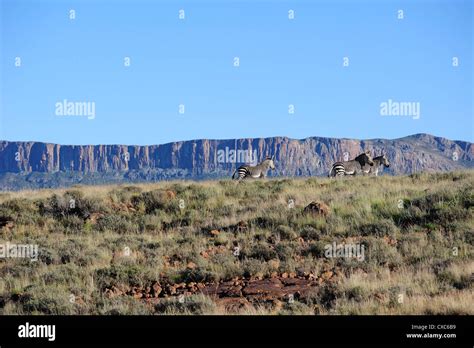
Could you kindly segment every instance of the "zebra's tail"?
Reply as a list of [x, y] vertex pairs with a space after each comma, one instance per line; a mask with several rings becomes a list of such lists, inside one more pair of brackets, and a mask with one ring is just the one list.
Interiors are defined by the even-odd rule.
[[341, 162], [337, 162], [335, 163], [334, 163], [329, 172], [328, 177], [333, 177], [344, 176], [345, 172], [344, 164]]
[[336, 176], [335, 169], [335, 165], [333, 165], [330, 170], [328, 174], [328, 177], [334, 177]]
[[233, 180], [236, 173], [237, 173], [237, 169], [236, 169], [233, 174], [232, 176], [232, 180]]

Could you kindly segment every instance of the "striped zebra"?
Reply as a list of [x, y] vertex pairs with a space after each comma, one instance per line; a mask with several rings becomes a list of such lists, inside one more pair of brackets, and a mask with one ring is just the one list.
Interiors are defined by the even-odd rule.
[[378, 176], [378, 173], [381, 165], [382, 165], [387, 168], [390, 167], [390, 163], [387, 158], [385, 154], [373, 158], [373, 162], [374, 164], [372, 166], [367, 164], [363, 166], [362, 171], [370, 175], [373, 175]]
[[273, 162], [274, 157], [268, 157], [263, 161], [255, 166], [247, 165], [243, 165], [238, 168], [232, 175], [232, 179], [234, 179], [235, 175], [238, 174], [238, 182], [246, 178], [265, 178], [268, 170], [270, 169], [275, 170], [274, 160]]
[[330, 177], [340, 177], [346, 175], [350, 175], [365, 174], [363, 169], [365, 165], [372, 166], [374, 163], [370, 154], [370, 151], [367, 151], [357, 156], [354, 160], [341, 162], [337, 162], [333, 164], [330, 171], [328, 175]]

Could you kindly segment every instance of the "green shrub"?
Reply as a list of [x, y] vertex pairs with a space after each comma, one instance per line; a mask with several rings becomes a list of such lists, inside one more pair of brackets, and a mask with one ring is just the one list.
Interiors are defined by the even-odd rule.
[[192, 314], [194, 315], [211, 314], [215, 311], [216, 306], [214, 302], [208, 297], [201, 295], [194, 295], [190, 296], [186, 296], [181, 298], [176, 298], [162, 299], [155, 307], [155, 314], [166, 314], [170, 315], [181, 314]]
[[103, 212], [107, 210], [100, 200], [95, 199], [85, 198], [81, 191], [67, 191], [61, 197], [55, 194], [45, 202], [40, 202], [40, 211], [42, 214], [49, 215], [57, 219], [61, 219], [72, 215], [84, 219], [88, 218], [92, 213]]
[[131, 221], [125, 217], [121, 215], [106, 215], [99, 219], [97, 223], [96, 228], [100, 231], [112, 231], [120, 234], [131, 233], [137, 233], [139, 226]]
[[392, 220], [385, 219], [381, 219], [374, 222], [369, 223], [359, 226], [357, 235], [368, 236], [375, 236], [379, 237], [388, 236], [394, 235], [397, 231], [397, 229]]
[[217, 273], [209, 270], [198, 268], [193, 269], [189, 269], [187, 268], [180, 273], [178, 282], [211, 282], [215, 281], [219, 279]]
[[269, 270], [267, 263], [257, 259], [246, 259], [242, 262], [242, 266], [244, 277], [264, 276], [268, 274]]
[[298, 249], [297, 245], [293, 244], [285, 243], [280, 243], [275, 247], [275, 251], [277, 255], [278, 259], [283, 260], [281, 261], [286, 261], [294, 258], [298, 250]]
[[149, 283], [150, 281], [148, 274], [140, 266], [130, 263], [121, 263], [119, 264], [114, 264], [110, 267], [100, 269], [96, 270], [95, 275], [96, 282], [99, 288], [99, 289], [103, 290], [108, 287], [125, 285], [126, 286], [143, 286]]
[[282, 241], [283, 240], [292, 240], [297, 238], [297, 234], [296, 233], [291, 227], [284, 225], [279, 225], [276, 229], [276, 231], [279, 235]]
[[264, 244], [257, 244], [253, 246], [248, 255], [248, 257], [256, 259], [262, 259], [266, 261], [268, 261], [277, 257], [277, 253], [271, 248], [268, 245]]
[[314, 240], [319, 240], [322, 235], [322, 232], [312, 226], [304, 226], [301, 231], [299, 235], [305, 239]]
[[57, 315], [61, 314], [63, 315], [74, 314], [74, 306], [70, 301], [71, 292], [55, 287], [55, 285], [48, 286], [32, 285], [25, 288], [19, 299], [19, 303], [24, 314], [34, 314]]

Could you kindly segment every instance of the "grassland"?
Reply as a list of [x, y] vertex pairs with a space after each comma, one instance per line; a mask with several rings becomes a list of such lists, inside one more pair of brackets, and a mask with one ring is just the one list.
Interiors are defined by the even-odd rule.
[[[399, 177], [359, 177], [340, 180], [321, 178], [258, 180], [237, 184], [229, 180], [202, 182], [169, 182], [128, 186], [88, 186], [63, 189], [0, 193], [0, 243], [36, 244], [39, 249], [38, 259], [0, 258], [0, 314], [321, 314], [474, 314], [474, 253], [474, 171], [438, 174], [421, 174]], [[364, 245], [365, 255], [363, 260], [347, 257], [326, 257], [325, 247], [334, 243]], [[294, 280], [294, 296], [273, 292], [266, 280]], [[312, 201], [324, 202], [329, 208], [329, 214], [305, 213], [304, 208]], [[254, 295], [242, 294], [240, 284], [260, 284]], [[211, 292], [220, 284], [231, 284], [237, 292]], [[306, 284], [303, 292], [298, 287], [299, 282]]]

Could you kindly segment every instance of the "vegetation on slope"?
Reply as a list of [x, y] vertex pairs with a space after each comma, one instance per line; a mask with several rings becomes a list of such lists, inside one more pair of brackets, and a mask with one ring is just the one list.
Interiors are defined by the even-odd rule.
[[[127, 186], [74, 187], [68, 190], [21, 191], [0, 194], [0, 243], [37, 244], [39, 249], [38, 260], [0, 257], [0, 314], [210, 314], [214, 313], [281, 314], [474, 314], [473, 260], [474, 228], [474, 171], [439, 174], [422, 174], [400, 177], [359, 177], [340, 180], [321, 178], [248, 181], [238, 184], [229, 180], [202, 182], [168, 182]], [[327, 245], [356, 245], [364, 249], [363, 259], [345, 256], [327, 257]], [[322, 202], [330, 208], [327, 214], [308, 213], [303, 209], [312, 201]]]

